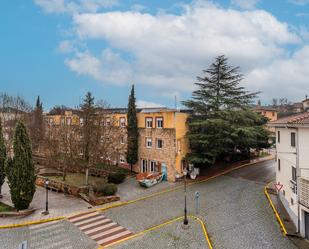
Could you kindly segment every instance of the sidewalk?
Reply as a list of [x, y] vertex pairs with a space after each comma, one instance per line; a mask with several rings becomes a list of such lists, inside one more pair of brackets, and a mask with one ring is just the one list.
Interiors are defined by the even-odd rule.
[[309, 241], [299, 236], [300, 235], [296, 232], [297, 230], [289, 215], [281, 202], [278, 197], [278, 195], [274, 186], [275, 182], [276, 181], [272, 181], [269, 185], [267, 189], [270, 197], [278, 213], [281, 218], [284, 225], [286, 229], [288, 238], [299, 248], [302, 249], [308, 249], [309, 247]]
[[[49, 190], [49, 208], [50, 214], [45, 216], [40, 213], [45, 210], [45, 189], [37, 186], [37, 189], [33, 200], [29, 208], [34, 208], [37, 210], [32, 214], [22, 218], [0, 218], [0, 225], [16, 224], [54, 218], [61, 216], [67, 217], [78, 212], [85, 212], [90, 209], [94, 210], [100, 208], [110, 206], [110, 204], [106, 204], [94, 207], [87, 203], [81, 199], [71, 196], [66, 196], [62, 193], [56, 193]], [[183, 181], [174, 183], [164, 182], [148, 189], [140, 188], [133, 177], [119, 186], [119, 194], [121, 198], [121, 201], [113, 203], [114, 204], [133, 201], [143, 197], [150, 198], [155, 195], [159, 195], [167, 191], [174, 191], [183, 185]], [[197, 184], [211, 178], [226, 174], [236, 169], [254, 164], [256, 163], [273, 159], [273, 156], [269, 156], [252, 160], [249, 162], [244, 162], [233, 164], [228, 167], [218, 171], [210, 173], [195, 180], [188, 180], [188, 185]], [[4, 198], [0, 200], [5, 203], [11, 205], [9, 189], [5, 182], [3, 189]]]

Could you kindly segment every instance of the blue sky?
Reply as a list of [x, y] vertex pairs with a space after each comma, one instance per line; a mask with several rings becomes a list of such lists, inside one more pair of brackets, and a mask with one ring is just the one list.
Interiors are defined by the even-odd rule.
[[260, 97], [263, 103], [268, 103], [273, 98], [286, 97], [293, 101], [301, 100], [309, 91], [309, 0], [240, 0], [198, 1], [147, 0], [143, 1], [131, 0], [11, 0], [1, 2], [0, 27], [0, 68], [0, 91], [24, 97], [27, 101], [34, 103], [37, 95], [41, 96], [46, 111], [55, 105], [77, 106], [87, 91], [91, 91], [97, 99], [105, 99], [114, 107], [126, 106], [129, 89], [133, 82], [136, 86], [137, 97], [139, 106], [148, 106], [159, 105], [174, 106], [174, 96], [180, 101], [189, 98], [197, 75], [208, 66], [216, 55], [227, 54], [232, 65], [240, 65], [245, 77], [243, 85], [252, 91], [262, 90]]

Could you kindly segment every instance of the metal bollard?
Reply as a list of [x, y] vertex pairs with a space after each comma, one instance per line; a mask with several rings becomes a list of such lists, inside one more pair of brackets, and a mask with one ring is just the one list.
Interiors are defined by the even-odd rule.
[[28, 248], [27, 243], [27, 241], [23, 241], [20, 245], [19, 243], [18, 249], [27, 249]]
[[196, 210], [196, 214], [200, 213], [199, 212], [199, 199], [200, 195], [198, 191], [195, 192], [195, 196]]

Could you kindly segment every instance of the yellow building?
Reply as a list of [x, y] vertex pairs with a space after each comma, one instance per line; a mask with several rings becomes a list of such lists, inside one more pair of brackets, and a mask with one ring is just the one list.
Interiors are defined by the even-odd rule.
[[[168, 181], [175, 181], [177, 175], [182, 175], [183, 169], [185, 165], [185, 157], [189, 150], [189, 145], [186, 136], [188, 128], [186, 123], [189, 113], [186, 111], [164, 108], [146, 108], [137, 110], [137, 116], [139, 132], [139, 140], [138, 163], [132, 168], [137, 172], [166, 172]], [[126, 135], [127, 115], [127, 108], [114, 108], [112, 109], [104, 110], [104, 114], [99, 112], [97, 114], [102, 116], [102, 125], [118, 127], [115, 132], [120, 133], [121, 130], [122, 137], [119, 140], [119, 146], [117, 150], [117, 160], [113, 157], [112, 162], [129, 167], [125, 160], [126, 156], [126, 147], [127, 139]], [[82, 125], [83, 121], [78, 110], [62, 110], [61, 112], [55, 113], [50, 113], [45, 115], [46, 122], [50, 125]]]

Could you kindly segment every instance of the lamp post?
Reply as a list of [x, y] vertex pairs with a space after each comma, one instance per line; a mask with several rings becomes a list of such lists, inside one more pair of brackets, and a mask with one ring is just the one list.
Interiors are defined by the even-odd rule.
[[45, 179], [45, 183], [44, 181], [45, 185], [46, 191], [46, 203], [45, 210], [46, 211], [42, 212], [42, 214], [47, 215], [49, 214], [48, 207], [48, 190], [49, 180], [47, 179]]
[[187, 193], [186, 189], [187, 191], [186, 184], [186, 177], [188, 173], [188, 171], [186, 167], [183, 172], [184, 176], [184, 195], [185, 199], [184, 214], [184, 218], [183, 223], [184, 225], [188, 225], [187, 210]]

